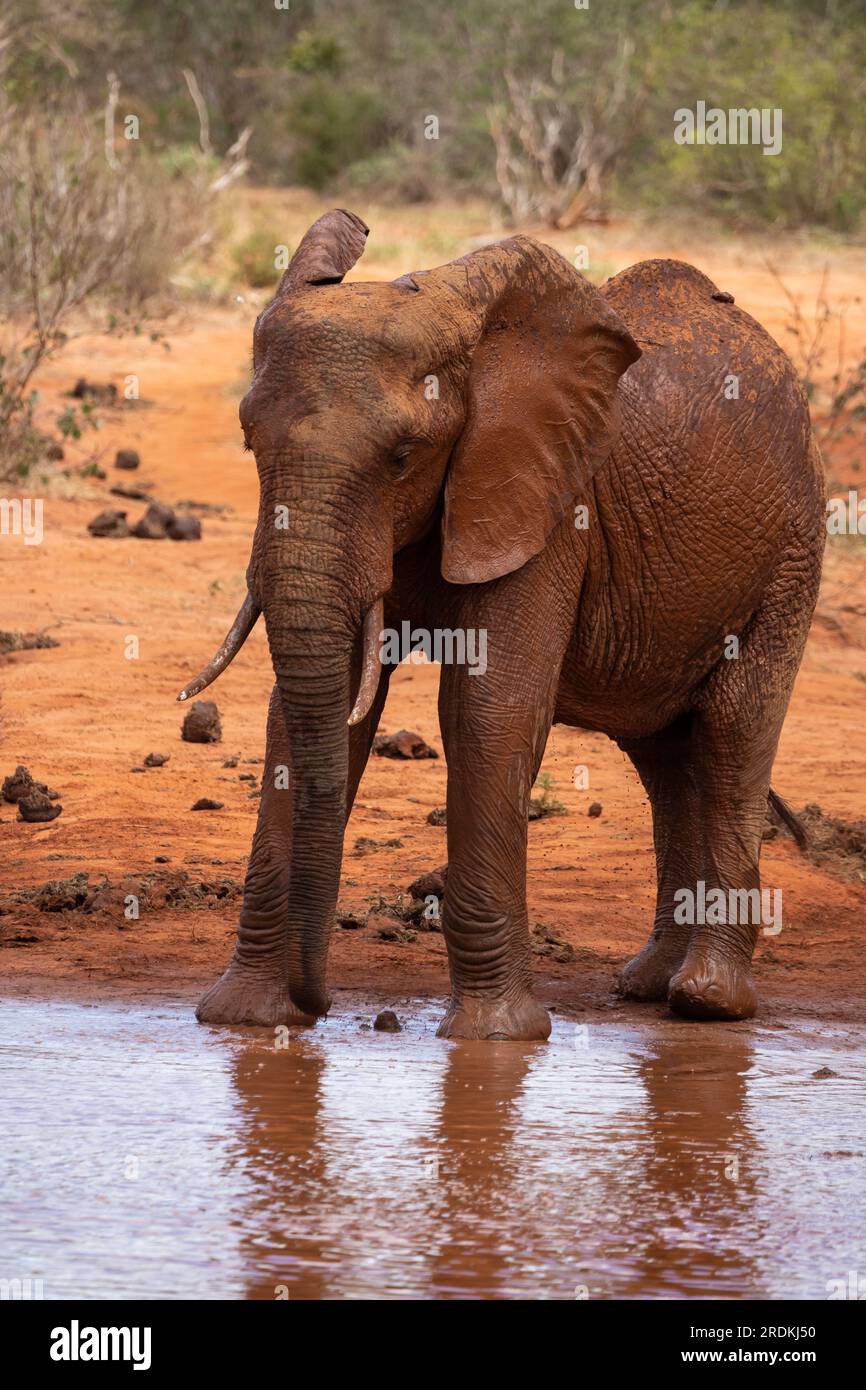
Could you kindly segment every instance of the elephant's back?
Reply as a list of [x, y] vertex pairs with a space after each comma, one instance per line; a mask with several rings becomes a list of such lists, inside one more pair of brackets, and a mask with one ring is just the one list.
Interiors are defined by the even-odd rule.
[[815, 458], [807, 399], [788, 356], [763, 327], [697, 268], [676, 260], [653, 260], [639, 263], [607, 281], [601, 290], [640, 346], [643, 354], [622, 379], [623, 412], [636, 429], [648, 414], [670, 444], [676, 443], [683, 454], [721, 457], [735, 473], [738, 463], [750, 473], [774, 474], [776, 487], [787, 485], [811, 507], [815, 494]]
[[790, 422], [793, 416], [808, 428], [808, 406], [793, 365], [785, 352], [756, 320], [735, 304], [732, 294], [718, 288], [709, 277], [693, 266], [677, 260], [657, 259], [638, 263], [608, 280], [600, 290], [622, 319], [642, 350], [642, 358], [630, 372], [630, 381], [649, 380], [655, 375], [667, 378], [669, 388], [687, 393], [696, 389], [702, 397], [715, 392], [722, 404], [738, 400], [781, 412]]
[[[791, 570], [791, 618], [812, 602], [811, 576], [820, 562], [824, 524], [823, 477], [812, 438], [807, 404], [790, 360], [755, 321], [720, 293], [702, 272], [673, 260], [638, 264], [604, 285], [604, 294], [641, 347], [642, 355], [620, 379], [621, 427], [607, 463], [592, 480], [597, 522], [587, 527], [585, 571], [571, 664], [606, 685], [610, 700], [657, 702], [667, 719], [677, 715], [673, 690], [683, 699], [718, 661], [724, 634], [742, 632], [780, 568]], [[594, 640], [608, 653], [600, 669]]]

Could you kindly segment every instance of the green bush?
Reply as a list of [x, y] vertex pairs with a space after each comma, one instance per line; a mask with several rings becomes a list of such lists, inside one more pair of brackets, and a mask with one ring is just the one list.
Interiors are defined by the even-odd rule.
[[232, 249], [232, 259], [237, 273], [244, 284], [254, 288], [262, 288], [275, 287], [281, 273], [276, 266], [277, 247], [281, 244], [279, 238], [271, 230], [260, 228], [252, 231]]
[[307, 81], [290, 102], [288, 121], [292, 150], [287, 171], [290, 181], [296, 181], [317, 190], [324, 188], [347, 168], [366, 157], [381, 144], [387, 132], [381, 100], [373, 89], [333, 80], [331, 76], [318, 76]]
[[[841, 232], [853, 232], [861, 224], [866, 198], [863, 170], [866, 91], [866, 31], [861, 24], [839, 32], [819, 17], [789, 12], [783, 25], [779, 12], [748, 5], [733, 5], [708, 23], [705, 4], [691, 3], [680, 11], [659, 71], [658, 92], [628, 161], [620, 169], [620, 185], [630, 199], [650, 208], [683, 206], [723, 216], [728, 223], [763, 222], [789, 227], [818, 225]], [[719, 109], [765, 108], [782, 110], [782, 152], [765, 157], [759, 145], [679, 145], [673, 140], [674, 111], [681, 107], [694, 110], [698, 98]]]
[[[862, 169], [866, 130], [866, 23], [861, 0], [629, 0], [576, 10], [569, 0], [440, 0], [435, 10], [397, 0], [323, 0], [278, 11], [263, 0], [87, 0], [87, 5], [57, 6], [46, 0], [4, 0], [12, 20], [0, 34], [0, 102], [43, 114], [73, 89], [99, 123], [108, 71], [122, 75], [125, 109], [141, 110], [148, 158], [199, 166], [197, 144], [225, 151], [250, 127], [250, 172], [256, 180], [326, 190], [347, 182], [386, 200], [416, 201], [467, 192], [500, 198], [516, 219], [565, 220], [604, 214], [613, 188], [622, 200], [656, 209], [695, 208], [732, 224], [818, 225], [847, 233], [861, 227], [866, 199]], [[700, 101], [726, 109], [764, 107], [783, 110], [783, 153], [767, 158], [757, 146], [684, 147], [673, 142], [674, 111]], [[194, 72], [206, 108], [209, 137], [205, 138], [181, 68]], [[428, 113], [440, 119], [440, 140], [423, 141], [421, 128]]]
[[350, 165], [346, 172], [346, 181], [349, 187], [386, 204], [413, 204], [431, 201], [442, 188], [443, 180], [435, 156], [434, 142], [429, 142], [426, 148], [413, 148], [400, 142], [393, 142], [385, 148]]

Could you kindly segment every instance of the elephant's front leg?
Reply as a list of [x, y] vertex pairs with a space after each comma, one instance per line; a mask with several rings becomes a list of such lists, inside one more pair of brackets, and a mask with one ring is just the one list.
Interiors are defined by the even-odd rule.
[[541, 1040], [550, 1036], [550, 1016], [532, 995], [526, 897], [527, 812], [534, 772], [541, 758], [552, 720], [558, 668], [524, 654], [519, 662], [512, 659], [475, 676], [461, 666], [443, 666], [440, 699], [440, 719], [448, 766], [447, 827], [449, 861], [443, 923], [451, 973], [452, 997], [438, 1035], [451, 1038]]

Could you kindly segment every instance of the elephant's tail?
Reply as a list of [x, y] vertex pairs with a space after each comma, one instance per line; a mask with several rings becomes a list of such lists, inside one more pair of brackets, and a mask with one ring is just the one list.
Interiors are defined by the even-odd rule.
[[799, 818], [771, 786], [768, 793], [768, 802], [771, 808], [788, 829], [801, 850], [806, 850], [810, 844], [805, 827]]

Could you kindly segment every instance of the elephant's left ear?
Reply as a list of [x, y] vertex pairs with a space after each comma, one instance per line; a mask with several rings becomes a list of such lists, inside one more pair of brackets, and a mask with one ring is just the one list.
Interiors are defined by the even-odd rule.
[[609, 454], [618, 427], [617, 388], [620, 375], [640, 356], [640, 349], [602, 295], [555, 251], [527, 238], [516, 237], [429, 273], [449, 295], [462, 297], [474, 313], [477, 334], [470, 362], [466, 423], [449, 464], [442, 529], [442, 576], [459, 584], [486, 582], [512, 572], [537, 554]]
[[277, 292], [277, 297], [306, 285], [339, 284], [345, 275], [355, 264], [363, 252], [369, 228], [357, 215], [343, 209], [333, 209], [318, 219], [309, 229], [302, 239], [281, 279]]

